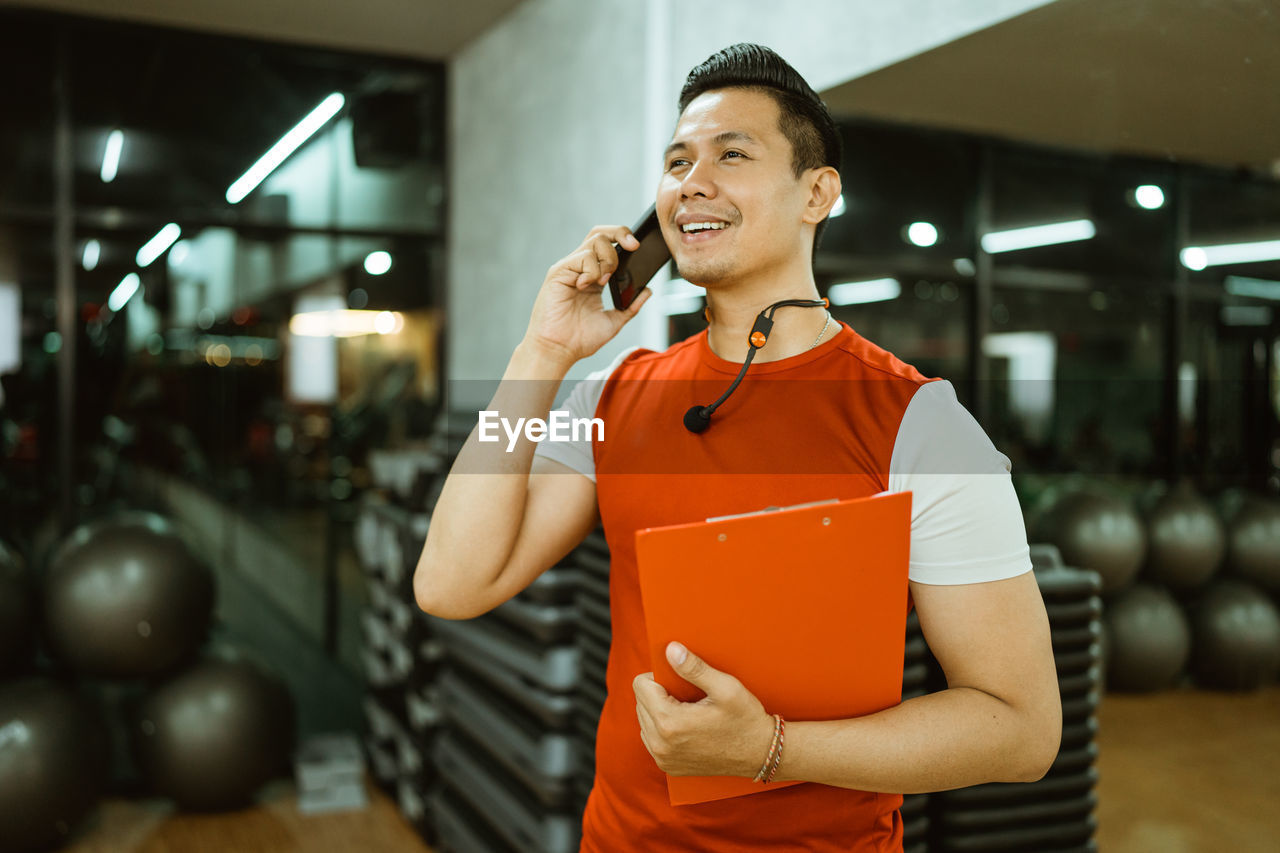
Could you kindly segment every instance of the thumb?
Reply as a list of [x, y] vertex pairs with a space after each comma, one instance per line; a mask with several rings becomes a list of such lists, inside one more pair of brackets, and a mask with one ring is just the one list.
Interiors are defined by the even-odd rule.
[[724, 674], [713, 668], [678, 642], [673, 641], [668, 644], [666, 651], [668, 661], [679, 676], [711, 695], [723, 679]]

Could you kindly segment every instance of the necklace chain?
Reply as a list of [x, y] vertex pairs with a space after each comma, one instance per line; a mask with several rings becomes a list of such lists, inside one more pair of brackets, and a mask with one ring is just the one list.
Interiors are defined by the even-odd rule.
[[816, 347], [827, 330], [831, 321], [831, 316], [829, 312], [826, 312], [826, 321], [819, 334], [809, 349], [810, 350]]

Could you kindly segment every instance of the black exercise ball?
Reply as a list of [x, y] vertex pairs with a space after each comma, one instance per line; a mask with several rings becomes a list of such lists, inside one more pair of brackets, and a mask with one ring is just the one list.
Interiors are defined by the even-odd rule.
[[1231, 573], [1261, 586], [1273, 594], [1280, 595], [1280, 501], [1254, 498], [1244, 502], [1231, 518], [1227, 525], [1228, 559]]
[[21, 670], [28, 662], [34, 649], [33, 637], [35, 626], [32, 617], [32, 598], [28, 577], [23, 560], [17, 553], [0, 541], [0, 676], [8, 675]]
[[153, 690], [144, 698], [134, 730], [136, 756], [141, 775], [155, 792], [173, 798], [182, 808], [199, 811], [232, 809], [248, 805], [262, 784], [287, 770], [294, 745], [294, 704], [285, 684], [260, 666], [246, 659], [201, 661]]
[[0, 849], [7, 853], [40, 849], [64, 843], [101, 796], [106, 776], [106, 736], [100, 721], [72, 689], [49, 680], [33, 678], [0, 685]]
[[1102, 578], [1104, 594], [1116, 592], [1131, 583], [1143, 563], [1147, 549], [1146, 530], [1138, 514], [1126, 500], [1090, 491], [1079, 491], [1065, 496], [1055, 504], [1045, 520], [1045, 533], [1049, 541], [1058, 547], [1067, 566], [1097, 570]]
[[1119, 593], [1106, 603], [1104, 613], [1108, 651], [1107, 687], [1123, 691], [1152, 691], [1172, 687], [1185, 669], [1191, 645], [1191, 634], [1184, 613], [1172, 595], [1166, 589], [1144, 583], [1138, 583]]
[[1226, 539], [1223, 526], [1212, 506], [1187, 486], [1178, 486], [1157, 499], [1147, 514], [1149, 548], [1144, 577], [1148, 580], [1166, 585], [1178, 592], [1196, 589], [1208, 581], [1221, 565], [1226, 549]]
[[180, 537], [171, 522], [151, 513], [126, 513], [110, 519], [94, 522], [76, 529], [53, 554], [43, 582], [43, 608], [47, 640], [54, 656], [82, 674], [110, 677], [144, 677], [162, 674], [194, 653], [205, 639], [213, 611], [214, 585], [212, 574]]
[[1265, 593], [1250, 583], [1223, 577], [1210, 585], [1195, 608], [1192, 621], [1194, 641], [1193, 662], [1196, 680], [1204, 686], [1241, 690], [1254, 689], [1273, 682], [1280, 671], [1280, 614]]

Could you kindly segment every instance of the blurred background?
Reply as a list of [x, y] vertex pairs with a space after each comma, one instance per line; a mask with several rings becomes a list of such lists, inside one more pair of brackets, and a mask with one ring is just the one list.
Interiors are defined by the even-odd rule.
[[[433, 621], [415, 608], [409, 582], [444, 474], [522, 336], [544, 272], [598, 223], [633, 224], [652, 200], [684, 75], [712, 52], [740, 40], [773, 46], [821, 93], [844, 133], [843, 194], [815, 260], [815, 276], [836, 317], [928, 375], [946, 377], [1012, 465], [1055, 634], [1067, 732], [1060, 760], [1042, 785], [982, 787], [905, 802], [908, 850], [1272, 850], [1279, 842], [1280, 617], [1280, 6], [1271, 0], [939, 0], [703, 3], [528, 0], [167, 4], [157, 0], [0, 1], [0, 681], [0, 849], [218, 849], [576, 851], [608, 651], [608, 550], [598, 532], [520, 597], [470, 624]], [[703, 330], [701, 290], [663, 271], [647, 309], [569, 380], [604, 366], [626, 345], [661, 348]], [[917, 629], [910, 624], [903, 697], [946, 687]]]

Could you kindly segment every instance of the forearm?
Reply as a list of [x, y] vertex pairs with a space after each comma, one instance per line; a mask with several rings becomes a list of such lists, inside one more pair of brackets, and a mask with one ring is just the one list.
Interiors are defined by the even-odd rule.
[[973, 688], [958, 687], [911, 699], [895, 707], [865, 716], [846, 720], [786, 722], [784, 755], [775, 780], [801, 780], [860, 790], [888, 793], [919, 793], [952, 789], [991, 781], [1018, 782], [1039, 779], [1048, 763], [1046, 743], [1056, 742], [1058, 736], [1035, 724], [1034, 719], [992, 695]]
[[[509, 439], [502, 429], [495, 430], [499, 441], [479, 441], [479, 424], [459, 452], [434, 508], [426, 540], [415, 574], [415, 591], [420, 607], [438, 615], [450, 616], [470, 609], [497, 580], [511, 553], [523, 517], [529, 477], [536, 445], [521, 433], [509, 450]], [[521, 344], [513, 354], [499, 386], [487, 408], [513, 424], [520, 418], [546, 418], [568, 366]]]

